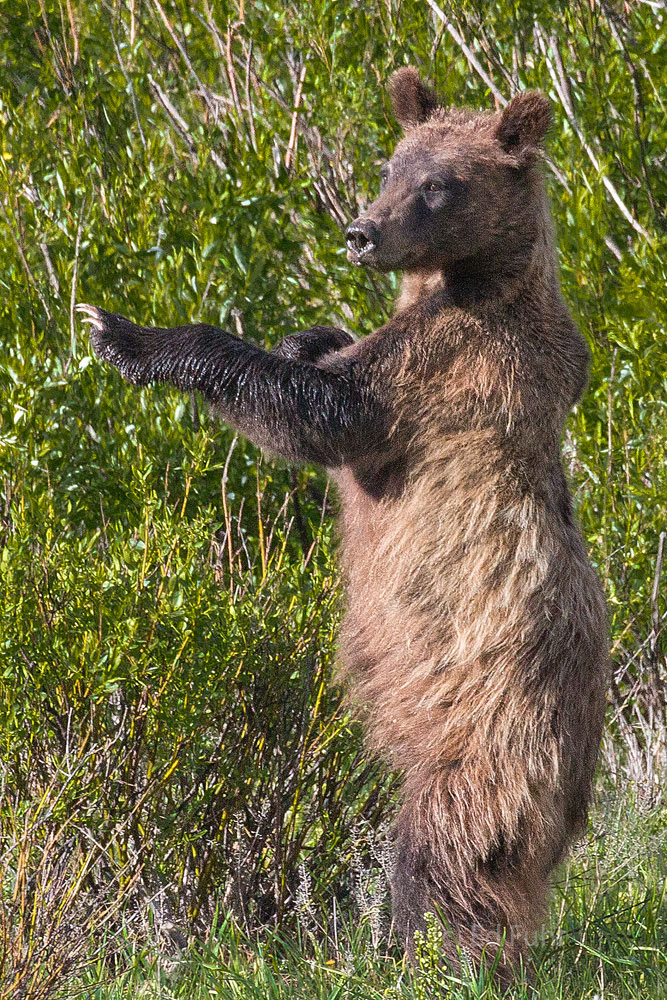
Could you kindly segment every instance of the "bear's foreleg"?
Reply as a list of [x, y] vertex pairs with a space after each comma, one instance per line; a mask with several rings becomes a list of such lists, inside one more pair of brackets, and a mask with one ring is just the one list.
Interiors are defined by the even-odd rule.
[[[215, 327], [199, 324], [170, 328], [139, 327], [125, 318], [91, 305], [77, 306], [91, 326], [91, 341], [98, 356], [116, 366], [126, 379], [137, 386], [159, 381], [173, 384], [185, 391], [200, 390], [225, 420], [256, 444], [293, 461], [312, 461], [332, 468], [346, 464], [378, 447], [384, 437], [385, 418], [365, 369], [354, 357], [343, 357], [325, 369], [292, 357], [298, 342], [293, 339], [272, 354]], [[341, 331], [326, 327], [324, 335], [313, 334], [308, 350], [313, 354], [318, 340], [327, 353], [351, 338]]]

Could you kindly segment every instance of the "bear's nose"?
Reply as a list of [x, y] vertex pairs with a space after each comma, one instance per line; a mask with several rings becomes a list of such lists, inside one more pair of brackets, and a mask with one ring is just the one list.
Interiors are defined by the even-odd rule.
[[346, 240], [349, 250], [353, 252], [356, 256], [364, 255], [377, 247], [379, 242], [379, 231], [376, 225], [372, 221], [360, 219], [354, 222], [349, 226], [346, 232]]

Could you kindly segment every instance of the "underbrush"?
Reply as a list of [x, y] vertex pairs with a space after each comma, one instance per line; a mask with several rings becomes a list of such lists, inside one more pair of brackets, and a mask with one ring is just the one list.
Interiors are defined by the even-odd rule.
[[569, 423], [563, 451], [582, 527], [610, 601], [614, 669], [598, 811], [589, 837], [561, 877], [549, 930], [537, 948], [537, 996], [659, 998], [665, 954], [663, 822], [667, 741], [664, 574], [667, 495], [667, 403], [664, 42], [660, 4], [551, 3], [293, 2], [27, 0], [20, 10], [3, 9], [0, 54], [0, 604], [0, 994], [16, 1000], [50, 1000], [52, 996], [393, 997], [482, 996], [487, 987], [442, 980], [436, 940], [425, 943], [419, 968], [410, 969], [390, 943], [386, 890], [397, 779], [363, 748], [356, 708], [347, 706], [334, 678], [340, 599], [336, 567], [335, 501], [322, 474], [265, 459], [214, 421], [199, 402], [165, 388], [137, 390], [92, 357], [72, 306], [85, 300], [158, 326], [199, 320], [226, 327], [264, 347], [313, 324], [339, 324], [362, 336], [381, 324], [391, 311], [397, 280], [348, 267], [342, 229], [375, 194], [379, 166], [397, 139], [381, 84], [398, 65], [417, 63], [447, 103], [490, 108], [520, 88], [541, 87], [553, 100], [555, 115], [546, 170], [557, 227], [564, 296], [593, 350], [590, 388]]
[[[133, 949], [131, 944], [110, 964], [102, 958], [62, 994], [70, 998], [80, 993], [94, 1000], [129, 1000], [136, 997], [166, 1000], [256, 1000], [332, 1000], [345, 997], [365, 1000], [421, 1000], [445, 996], [455, 1000], [493, 1000], [501, 994], [489, 977], [467, 966], [464, 954], [460, 973], [442, 968], [440, 931], [434, 923], [418, 945], [416, 962], [410, 966], [388, 936], [387, 894], [378, 893], [378, 886], [386, 887], [386, 871], [376, 858], [366, 869], [347, 872], [346, 880], [353, 891], [352, 905], [317, 910], [312, 899], [302, 900], [296, 929], [290, 936], [269, 932], [248, 938], [229, 920], [213, 925], [207, 938], [164, 953], [152, 945]], [[633, 802], [614, 797], [598, 805], [587, 837], [556, 882], [550, 922], [533, 948], [534, 975], [518, 982], [509, 995], [517, 1000], [581, 1000], [586, 997], [608, 1000], [661, 1000], [667, 996], [667, 839], [664, 811], [639, 814]]]

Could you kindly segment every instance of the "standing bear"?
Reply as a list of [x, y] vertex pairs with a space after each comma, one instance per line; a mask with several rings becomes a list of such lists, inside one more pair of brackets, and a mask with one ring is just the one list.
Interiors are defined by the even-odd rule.
[[96, 353], [138, 386], [158, 381], [202, 392], [223, 419], [257, 444], [294, 462], [320, 462], [337, 482], [342, 504], [342, 555], [348, 599], [340, 646], [343, 670], [365, 715], [370, 742], [404, 773], [392, 890], [394, 921], [408, 947], [429, 910], [444, 921], [447, 956], [456, 963], [458, 945], [475, 961], [498, 959], [509, 979], [545, 916], [550, 874], [585, 821], [603, 722], [609, 657], [605, 602], [574, 517], [558, 448], [565, 419], [587, 383], [588, 352], [560, 294], [552, 227], [540, 162], [551, 113], [546, 99], [536, 92], [519, 93], [501, 113], [442, 108], [413, 68], [402, 68], [390, 79], [390, 98], [405, 135], [381, 173], [381, 195], [347, 230], [348, 257], [355, 264], [404, 274], [394, 318], [361, 341], [329, 326], [289, 335], [270, 353], [204, 323], [170, 329], [143, 327], [93, 306], [83, 305]]

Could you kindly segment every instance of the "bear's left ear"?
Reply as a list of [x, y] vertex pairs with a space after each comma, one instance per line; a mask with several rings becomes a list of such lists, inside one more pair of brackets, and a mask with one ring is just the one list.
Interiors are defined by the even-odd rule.
[[520, 161], [526, 162], [533, 159], [537, 155], [547, 132], [552, 123], [552, 114], [551, 107], [546, 97], [538, 91], [528, 91], [517, 95], [511, 100], [502, 112], [495, 134], [502, 148], [508, 153], [516, 155]]
[[437, 107], [437, 100], [433, 91], [421, 81], [417, 70], [413, 67], [404, 67], [395, 71], [390, 78], [388, 85], [388, 90], [395, 116], [401, 126], [405, 129], [409, 129], [423, 123]]

